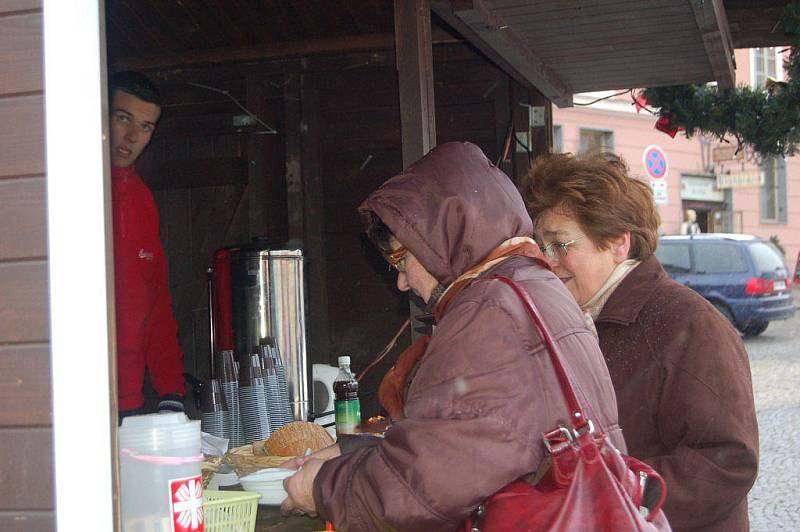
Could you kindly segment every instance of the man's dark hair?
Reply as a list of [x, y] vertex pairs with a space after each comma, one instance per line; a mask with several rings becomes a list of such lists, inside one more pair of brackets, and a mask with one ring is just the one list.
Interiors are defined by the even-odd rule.
[[109, 80], [109, 101], [116, 90], [121, 90], [139, 98], [144, 101], [157, 105], [161, 108], [162, 102], [161, 96], [155, 85], [145, 76], [137, 72], [127, 71], [112, 74]]

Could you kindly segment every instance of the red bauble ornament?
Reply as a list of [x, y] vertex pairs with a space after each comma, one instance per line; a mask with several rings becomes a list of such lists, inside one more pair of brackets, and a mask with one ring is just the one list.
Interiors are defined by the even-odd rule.
[[654, 127], [658, 130], [663, 132], [674, 138], [678, 132], [684, 128], [678, 126], [674, 126], [669, 118], [664, 116], [660, 116], [656, 122]]

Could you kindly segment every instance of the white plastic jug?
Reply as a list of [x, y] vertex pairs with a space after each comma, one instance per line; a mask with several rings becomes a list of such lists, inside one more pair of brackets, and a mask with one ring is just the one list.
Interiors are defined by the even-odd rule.
[[120, 427], [118, 444], [120, 457], [122, 530], [128, 532], [199, 532], [203, 530], [203, 523], [201, 466], [202, 462], [200, 421], [190, 421], [183, 412], [126, 417]]

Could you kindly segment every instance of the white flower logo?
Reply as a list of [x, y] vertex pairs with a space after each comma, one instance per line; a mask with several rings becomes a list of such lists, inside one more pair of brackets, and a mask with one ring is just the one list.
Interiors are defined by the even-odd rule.
[[176, 524], [187, 530], [198, 530], [203, 522], [203, 505], [202, 484], [195, 478], [189, 480], [185, 483], [175, 492], [173, 504], [173, 511]]

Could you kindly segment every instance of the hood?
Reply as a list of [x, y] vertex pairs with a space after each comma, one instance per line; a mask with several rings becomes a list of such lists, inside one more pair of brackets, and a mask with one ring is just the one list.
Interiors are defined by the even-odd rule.
[[518, 236], [532, 236], [533, 226], [521, 196], [510, 178], [491, 163], [476, 145], [466, 142], [450, 142], [437, 147], [397, 176], [392, 177], [366, 199], [358, 209], [363, 216], [373, 212], [388, 226], [397, 238], [441, 284], [446, 286], [484, 258], [496, 247], [507, 239]]

